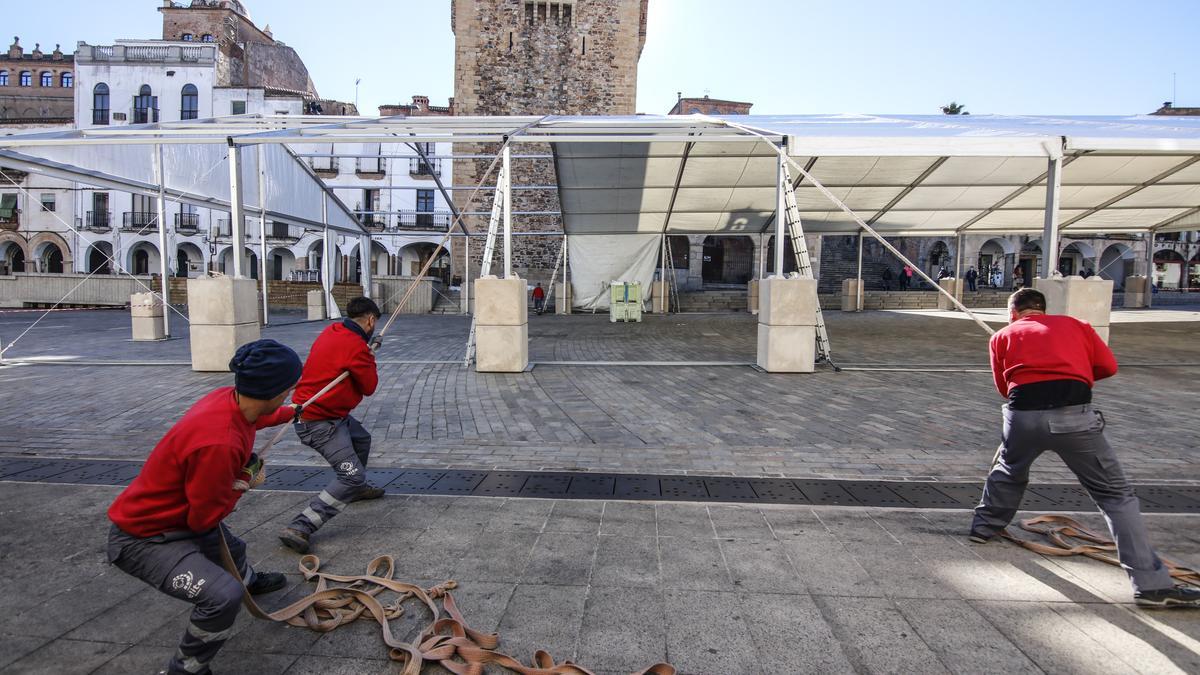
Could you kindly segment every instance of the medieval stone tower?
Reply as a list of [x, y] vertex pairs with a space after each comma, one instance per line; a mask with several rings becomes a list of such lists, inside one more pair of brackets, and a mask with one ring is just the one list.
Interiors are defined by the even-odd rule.
[[[455, 115], [630, 115], [635, 113], [638, 62], [646, 36], [646, 13], [649, 0], [453, 0], [451, 21], [455, 39]], [[514, 237], [513, 270], [523, 278], [544, 281], [550, 274], [562, 243], [562, 236], [530, 237]], [[513, 186], [553, 186], [556, 180], [551, 159], [513, 159]], [[513, 212], [558, 212], [556, 190], [521, 190], [514, 193]], [[559, 216], [513, 215], [515, 232], [563, 232]], [[454, 180], [456, 185], [475, 186], [491, 160], [455, 161]], [[492, 192], [481, 192], [475, 203], [466, 204], [469, 191], [458, 191], [454, 198], [460, 210], [477, 212], [490, 210]], [[550, 155], [550, 147], [524, 144], [514, 147], [515, 155]], [[458, 144], [454, 154], [495, 153], [496, 147]], [[454, 275], [462, 274], [463, 256], [461, 238], [455, 238]], [[481, 260], [482, 245], [473, 242], [471, 276], [477, 275]], [[472, 231], [484, 231], [487, 223], [486, 217], [471, 217], [467, 222]], [[494, 173], [486, 184], [495, 185]]]

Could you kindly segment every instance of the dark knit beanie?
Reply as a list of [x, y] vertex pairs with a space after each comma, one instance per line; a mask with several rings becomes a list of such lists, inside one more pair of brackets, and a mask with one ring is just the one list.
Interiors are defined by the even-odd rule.
[[277, 396], [298, 382], [302, 371], [302, 363], [296, 352], [289, 347], [271, 339], [261, 339], [242, 346], [238, 349], [229, 364], [229, 368], [235, 375], [235, 387], [237, 392], [249, 397], [262, 400], [269, 400]]

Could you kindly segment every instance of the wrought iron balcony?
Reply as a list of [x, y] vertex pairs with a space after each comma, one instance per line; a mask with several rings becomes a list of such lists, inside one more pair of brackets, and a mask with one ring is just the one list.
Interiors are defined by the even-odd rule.
[[404, 210], [399, 212], [397, 229], [404, 230], [435, 231], [444, 232], [449, 228], [451, 221], [451, 212], [442, 210], [428, 212], [422, 211]]
[[410, 158], [410, 175], [415, 176], [441, 176], [441, 159], [437, 158], [423, 159], [419, 157]]
[[361, 157], [356, 159], [356, 174], [374, 177], [383, 177], [386, 173], [386, 163], [382, 158], [374, 157]]
[[86, 213], [85, 228], [91, 231], [102, 232], [106, 232], [110, 230], [112, 220], [110, 211], [89, 211]]
[[299, 226], [278, 222], [271, 221], [267, 230], [267, 242], [282, 242], [293, 243], [299, 240], [304, 234], [304, 228]]
[[174, 215], [176, 231], [180, 234], [189, 235], [194, 235], [198, 233], [199, 229], [199, 214], [195, 213], [178, 213]]
[[384, 231], [386, 227], [386, 216], [372, 212], [356, 211], [355, 215], [362, 224], [371, 231], [380, 232]]
[[157, 213], [153, 212], [124, 212], [122, 221], [121, 230], [124, 232], [131, 232], [139, 234], [145, 234], [157, 231], [158, 224], [157, 219]]

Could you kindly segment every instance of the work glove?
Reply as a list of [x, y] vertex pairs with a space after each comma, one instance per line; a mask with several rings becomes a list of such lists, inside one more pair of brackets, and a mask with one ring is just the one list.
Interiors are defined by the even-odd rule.
[[292, 404], [294, 411], [292, 422], [294, 424], [299, 422], [304, 408], [302, 404]]
[[255, 453], [253, 453], [247, 463], [243, 468], [237, 480], [234, 481], [233, 488], [236, 491], [244, 492], [250, 489], [261, 486], [265, 481], [264, 461]]
[[369, 345], [372, 350], [377, 352], [380, 348], [382, 344], [382, 336], [373, 336], [369, 342]]

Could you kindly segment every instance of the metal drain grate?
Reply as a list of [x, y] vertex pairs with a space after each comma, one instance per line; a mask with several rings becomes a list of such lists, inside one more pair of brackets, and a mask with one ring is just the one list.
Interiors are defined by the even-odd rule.
[[[936, 509], [970, 509], [978, 503], [982, 484], [925, 482], [641, 475], [562, 472], [487, 471], [383, 468], [367, 470], [370, 481], [394, 495], [457, 495], [536, 498], [719, 502]], [[125, 485], [136, 476], [142, 465], [138, 462], [0, 457], [0, 481], [93, 485]], [[1095, 507], [1086, 491], [1077, 485], [1033, 485], [1027, 491], [1021, 508], [1032, 511], [1093, 511]], [[1200, 513], [1200, 486], [1141, 485], [1136, 488], [1144, 511], [1152, 513]], [[333, 471], [321, 466], [271, 466], [263, 490], [318, 492], [332, 479]]]

